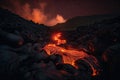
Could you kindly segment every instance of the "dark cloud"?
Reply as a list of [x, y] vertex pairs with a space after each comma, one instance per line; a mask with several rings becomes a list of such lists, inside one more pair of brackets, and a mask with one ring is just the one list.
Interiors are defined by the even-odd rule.
[[[20, 15], [21, 16], [30, 20], [34, 16], [38, 17], [42, 15], [42, 17], [43, 17], [45, 21], [41, 23], [47, 24], [44, 22], [52, 22], [49, 20], [53, 20], [54, 21], [57, 16], [58, 15], [60, 16], [61, 15], [66, 19], [68, 19], [72, 17], [79, 16], [84, 16], [88, 15], [101, 14], [116, 13], [120, 13], [120, 4], [119, 6], [120, 2], [117, 0], [0, 0], [0, 6], [1, 6], [10, 10], [15, 13]], [[37, 16], [35, 15], [36, 13], [37, 15]], [[54, 17], [54, 20], [53, 19]], [[39, 19], [38, 20], [39, 22]]]

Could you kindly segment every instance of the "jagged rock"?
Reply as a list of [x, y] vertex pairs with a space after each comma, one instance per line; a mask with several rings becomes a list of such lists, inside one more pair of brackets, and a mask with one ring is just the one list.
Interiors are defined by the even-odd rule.
[[91, 75], [92, 74], [92, 70], [89, 64], [85, 62], [85, 61], [80, 59], [80, 60], [75, 61], [75, 65], [79, 68], [77, 69], [81, 72], [82, 70], [83, 72], [89, 74], [87, 75]]
[[0, 37], [3, 43], [4, 41], [6, 44], [10, 44], [11, 46], [16, 45], [18, 46], [23, 44], [24, 41], [23, 38], [14, 34], [6, 32], [0, 29]]
[[[14, 77], [12, 76], [16, 74], [15, 73], [17, 70], [17, 68], [19, 64], [19, 56], [14, 52], [6, 49], [2, 50], [4, 49], [0, 50], [0, 72], [1, 76], [0, 74], [0, 80], [2, 76], [3, 80], [5, 77], [6, 79], [5, 75], [8, 76], [8, 80], [9, 78], [10, 77]], [[4, 78], [3, 77], [4, 75]]]
[[103, 60], [105, 63], [104, 68], [105, 66], [104, 70], [104, 74], [105, 73], [107, 79], [111, 80], [116, 79], [120, 79], [119, 75], [120, 73], [120, 44], [115, 44], [117, 45], [114, 45], [108, 48], [103, 54]]
[[77, 71], [77, 69], [76, 68], [69, 64], [59, 64], [56, 66], [58, 70], [63, 70], [71, 74], [75, 74]]
[[36, 24], [30, 21], [25, 20], [18, 16], [13, 14], [6, 10], [4, 10], [0, 8], [0, 80], [7, 78], [7, 80], [11, 80], [9, 79], [16, 80], [93, 80], [93, 79], [92, 78], [93, 71], [91, 67], [91, 66], [99, 71], [99, 67], [96, 63], [94, 58], [90, 56], [90, 55], [94, 55], [100, 62], [102, 58], [102, 53], [103, 55], [103, 62], [105, 63], [101, 63], [103, 70], [103, 74], [101, 74], [105, 76], [99, 76], [103, 78], [101, 79], [99, 78], [98, 76], [95, 80], [101, 80], [103, 79], [106, 80], [113, 80], [117, 78], [119, 78], [119, 74], [120, 60], [119, 61], [120, 54], [119, 47], [120, 39], [119, 34], [120, 36], [120, 17], [115, 18], [107, 20], [87, 26], [80, 26], [76, 29], [78, 30], [68, 31], [63, 31], [64, 36], [67, 40], [67, 44], [61, 46], [63, 46], [67, 48], [67, 45], [70, 45], [70, 47], [74, 47], [78, 50], [80, 50], [84, 51], [88, 53], [89, 52], [89, 57], [85, 57], [84, 59], [76, 60], [75, 63], [76, 67], [77, 65], [77, 69], [73, 67], [74, 66], [68, 64], [64, 64], [62, 57], [62, 56], [54, 54], [53, 55], [49, 55], [43, 50], [42, 49], [47, 43], [51, 42], [50, 40], [50, 36], [52, 33], [49, 28], [43, 25]]
[[50, 55], [49, 58], [51, 60], [56, 64], [60, 64], [63, 63], [63, 60], [61, 55], [57, 54], [52, 54], [54, 55]]
[[87, 74], [83, 71], [82, 71], [78, 73], [74, 76], [74, 80], [92, 80], [91, 76]]
[[33, 50], [31, 56], [34, 60], [38, 62], [42, 60], [45, 61], [46, 61], [47, 57], [48, 59], [48, 54], [43, 50], [40, 51], [42, 52], [38, 52]]
[[81, 71], [86, 73], [87, 74], [92, 76], [96, 76], [100, 74], [99, 73], [101, 69], [99, 64], [96, 58], [92, 56], [89, 55], [89, 56], [82, 59], [79, 59], [75, 61], [75, 65], [77, 66], [79, 71], [81, 72]]

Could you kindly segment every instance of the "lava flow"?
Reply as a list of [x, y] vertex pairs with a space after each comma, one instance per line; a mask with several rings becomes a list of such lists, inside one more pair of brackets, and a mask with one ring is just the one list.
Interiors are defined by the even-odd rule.
[[[63, 33], [58, 33], [54, 35], [53, 34], [52, 38], [54, 42], [54, 44], [50, 44], [52, 43], [46, 45], [44, 48], [44, 49], [47, 53], [48, 55], [57, 54], [61, 55], [63, 59], [64, 63], [70, 64], [77, 68], [75, 64], [74, 63], [76, 60], [81, 59], [82, 59], [87, 63], [88, 63], [91, 68], [93, 73], [91, 74], [94, 76], [98, 74], [98, 72], [94, 66], [94, 65], [98, 65], [97, 59], [93, 56], [89, 55], [85, 52], [81, 50], [82, 51], [80, 51], [73, 49], [67, 49], [60, 46], [62, 44], [66, 44], [66, 40], [62, 39], [60, 39], [62, 34]], [[90, 61], [83, 59], [85, 58], [90, 58], [91, 57], [93, 61], [90, 62]]]

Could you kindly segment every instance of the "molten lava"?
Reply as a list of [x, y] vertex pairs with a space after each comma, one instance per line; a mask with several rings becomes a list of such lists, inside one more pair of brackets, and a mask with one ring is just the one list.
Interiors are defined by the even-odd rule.
[[53, 54], [57, 54], [62, 55], [64, 63], [66, 63], [74, 65], [74, 61], [79, 60], [77, 59], [83, 58], [88, 56], [85, 52], [81, 51], [73, 50], [69, 50], [62, 47], [60, 47], [54, 44], [49, 44], [44, 47], [44, 48], [49, 55]]
[[[53, 44], [47, 44], [44, 48], [44, 50], [49, 54], [47, 55], [57, 54], [61, 55], [63, 59], [64, 63], [70, 64], [77, 68], [74, 63], [75, 61], [79, 59], [83, 59], [86, 63], [88, 63], [91, 68], [93, 72], [92, 75], [94, 76], [98, 74], [97, 72], [98, 72], [94, 66], [94, 65], [98, 65], [97, 59], [93, 56], [89, 55], [83, 51], [79, 51], [74, 49], [66, 49], [60, 46], [61, 44], [65, 44], [66, 42], [67, 41], [63, 39], [59, 39], [61, 38], [61, 33], [59, 33], [55, 34], [52, 38], [54, 42], [55, 40], [55, 43]], [[93, 61], [85, 60], [85, 58], [86, 58], [91, 58], [92, 60]]]
[[58, 33], [54, 35], [52, 39], [56, 42], [56, 46], [57, 45], [65, 44], [66, 42], [66, 40], [64, 40], [60, 39], [62, 34], [63, 33]]

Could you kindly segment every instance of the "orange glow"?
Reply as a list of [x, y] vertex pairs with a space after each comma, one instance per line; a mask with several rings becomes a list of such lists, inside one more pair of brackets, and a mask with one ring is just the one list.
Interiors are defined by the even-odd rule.
[[32, 21], [34, 21], [36, 23], [44, 23], [46, 21], [47, 17], [45, 14], [44, 16], [44, 14], [41, 10], [37, 9], [33, 9], [32, 16]]
[[64, 48], [63, 50], [62, 48], [61, 52], [65, 52]]
[[63, 23], [67, 21], [62, 17], [64, 16], [62, 16], [58, 14], [57, 14], [56, 19], [58, 22], [59, 23]]
[[81, 51], [72, 50], [68, 50], [62, 47], [60, 47], [54, 44], [49, 44], [44, 47], [44, 48], [49, 55], [53, 54], [57, 54], [55, 53], [62, 55], [63, 57], [64, 63], [73, 64], [73, 60], [74, 61], [78, 59], [83, 58], [87, 56], [88, 56], [85, 52]]
[[[70, 64], [77, 68], [74, 64], [75, 61], [79, 59], [84, 59], [86, 56], [86, 58], [90, 56], [89, 55], [83, 51], [79, 51], [72, 49], [73, 50], [63, 48], [63, 47], [58, 46], [54, 44], [49, 44], [45, 46], [44, 49], [49, 55], [56, 54], [58, 54], [62, 56], [64, 63]], [[94, 76], [98, 74], [98, 72], [94, 67], [89, 61], [85, 60], [85, 62], [87, 62], [90, 66], [92, 70], [93, 71], [92, 76]], [[96, 61], [93, 61], [97, 64], [96, 62], [98, 61], [95, 59], [94, 60]], [[93, 57], [92, 55], [91, 57]]]
[[[92, 76], [94, 76], [98, 74], [98, 70], [94, 67], [94, 63], [96, 65], [98, 65], [97, 59], [93, 56], [89, 55], [83, 51], [82, 50], [80, 51], [73, 49], [75, 48], [69, 49], [68, 49], [58, 46], [61, 44], [65, 44], [66, 42], [66, 40], [62, 40], [60, 39], [62, 35], [62, 33], [58, 33], [52, 36], [53, 41], [56, 41], [56, 44], [47, 44], [44, 48], [44, 49], [47, 53], [48, 55], [57, 54], [61, 55], [63, 59], [63, 62], [69, 64], [70, 64], [77, 68], [77, 67], [74, 63], [75, 61], [79, 59], [83, 59], [85, 62], [89, 64], [92, 70], [93, 71]], [[85, 60], [84, 58], [92, 58], [92, 61]]]
[[47, 22], [48, 27], [49, 26], [53, 26], [59, 23], [65, 23], [66, 22], [66, 18], [65, 20], [64, 17], [62, 15], [58, 14], [57, 13], [56, 17], [55, 17]]
[[12, 5], [14, 8], [14, 10], [9, 8], [10, 7], [6, 7], [2, 6], [5, 8], [6, 8], [14, 13], [15, 13], [24, 18], [28, 20], [30, 20], [36, 23], [43, 24], [49, 26], [53, 26], [59, 23], [63, 23], [66, 22], [66, 18], [65, 20], [64, 17], [62, 15], [58, 14], [57, 13], [53, 15], [54, 14], [48, 13], [45, 12], [47, 4], [47, 3], [44, 2], [36, 3], [36, 5], [32, 5], [29, 3], [25, 3], [24, 5], [19, 2], [19, 0], [14, 0], [14, 3], [13, 1]]
[[60, 39], [61, 37], [61, 33], [58, 33], [53, 36], [53, 40], [56, 41], [56, 45], [65, 44], [66, 42], [66, 40], [62, 40]]

